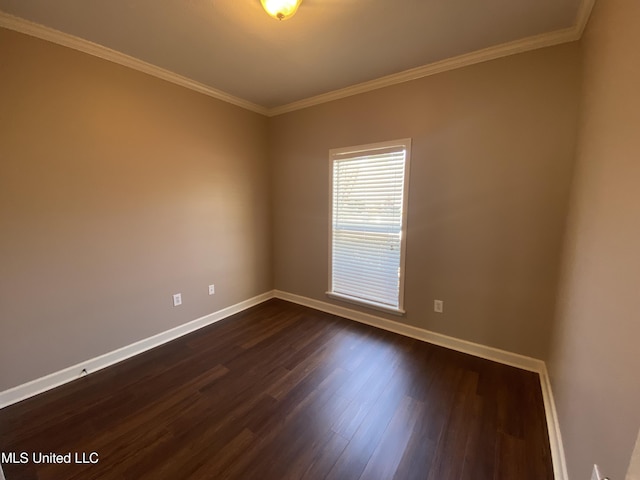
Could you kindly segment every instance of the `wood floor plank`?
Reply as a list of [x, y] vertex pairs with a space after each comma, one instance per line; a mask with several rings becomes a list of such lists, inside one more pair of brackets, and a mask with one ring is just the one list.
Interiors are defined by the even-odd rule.
[[361, 480], [385, 480], [393, 477], [402, 458], [420, 413], [418, 402], [408, 396], [403, 398], [401, 402], [383, 435], [382, 439], [374, 451], [366, 466], [364, 471], [360, 477]]
[[307, 467], [304, 472], [300, 477], [295, 477], [295, 473], [289, 476], [292, 479], [300, 479], [307, 480], [324, 479], [328, 473], [333, 467], [348, 443], [348, 441], [334, 432], [330, 432], [326, 442], [316, 456], [307, 463]]
[[338, 460], [326, 478], [331, 479], [359, 478], [362, 474], [373, 453], [382, 439], [384, 433], [396, 410], [406, 395], [403, 382], [396, 378], [392, 378], [382, 394], [365, 416], [362, 422]]
[[280, 300], [271, 300], [208, 327], [46, 393], [0, 410], [0, 452], [98, 452], [98, 464], [3, 464], [7, 480], [174, 479], [269, 479], [524, 480], [552, 480], [553, 474], [542, 396], [537, 375], [367, 326]]
[[392, 478], [395, 480], [423, 480], [428, 477], [435, 457], [437, 442], [430, 438], [431, 416], [426, 404], [423, 402], [417, 402], [418, 415], [409, 440], [403, 453], [403, 456]]

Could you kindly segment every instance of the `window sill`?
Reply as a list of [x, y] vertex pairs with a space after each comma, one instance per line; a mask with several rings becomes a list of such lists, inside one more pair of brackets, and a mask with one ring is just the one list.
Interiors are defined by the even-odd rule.
[[358, 298], [333, 292], [326, 292], [326, 295], [331, 298], [353, 304], [366, 307], [372, 309], [399, 316], [402, 316], [406, 313], [404, 309], [396, 308], [390, 306], [373, 302]]

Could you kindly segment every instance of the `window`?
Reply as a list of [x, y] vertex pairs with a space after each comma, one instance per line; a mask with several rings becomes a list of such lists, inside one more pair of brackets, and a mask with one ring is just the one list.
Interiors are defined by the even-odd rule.
[[334, 150], [330, 150], [331, 186], [330, 249], [329, 296], [365, 305], [398, 314], [404, 313], [403, 302], [406, 214], [408, 177], [411, 139]]

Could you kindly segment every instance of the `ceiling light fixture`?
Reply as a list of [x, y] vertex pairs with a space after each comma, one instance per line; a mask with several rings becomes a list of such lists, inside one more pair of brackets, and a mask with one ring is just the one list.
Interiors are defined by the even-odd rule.
[[302, 0], [260, 0], [265, 11], [271, 16], [279, 20], [284, 20], [293, 16], [296, 12]]

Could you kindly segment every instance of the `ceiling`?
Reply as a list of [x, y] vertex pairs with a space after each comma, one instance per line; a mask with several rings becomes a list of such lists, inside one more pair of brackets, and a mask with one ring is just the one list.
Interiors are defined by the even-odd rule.
[[[585, 11], [583, 0], [304, 0], [295, 16], [280, 23], [264, 13], [258, 0], [0, 0], [0, 10], [9, 14], [109, 48], [179, 75], [220, 93], [248, 102], [265, 112], [359, 84], [474, 52], [535, 37], [526, 49], [577, 39], [575, 35]], [[555, 32], [556, 41], [539, 42]]]

